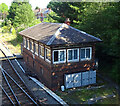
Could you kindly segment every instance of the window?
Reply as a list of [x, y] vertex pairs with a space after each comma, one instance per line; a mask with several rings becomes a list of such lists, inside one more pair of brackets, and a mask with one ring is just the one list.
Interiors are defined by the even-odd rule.
[[46, 49], [46, 61], [47, 59], [49, 63], [51, 60], [51, 51], [48, 49]]
[[30, 49], [29, 40], [28, 38], [27, 40], [27, 49], [29, 50]]
[[29, 43], [30, 47], [30, 49], [33, 53], [34, 50], [33, 40], [32, 42], [32, 40], [29, 41], [30, 45]]
[[42, 57], [43, 59], [44, 55], [44, 47], [42, 46], [39, 47], [40, 57]]
[[38, 54], [38, 45], [39, 44], [35, 43], [35, 49], [34, 47], [35, 51], [35, 54], [39, 55]]
[[28, 48], [28, 40], [26, 38], [26, 48]]
[[23, 37], [23, 46], [26, 47], [26, 39], [27, 38]]
[[77, 48], [75, 49], [69, 49], [67, 50], [68, 56], [68, 60], [67, 58], [68, 62], [75, 61], [79, 61], [79, 49]]
[[86, 47], [88, 48], [81, 48], [80, 52], [80, 56], [81, 60], [90, 60], [91, 58], [92, 52], [92, 48], [90, 47]]
[[31, 41], [32, 45], [32, 52], [34, 52], [34, 43], [35, 42]]
[[66, 50], [54, 50], [53, 53], [53, 63], [64, 63], [66, 60]]

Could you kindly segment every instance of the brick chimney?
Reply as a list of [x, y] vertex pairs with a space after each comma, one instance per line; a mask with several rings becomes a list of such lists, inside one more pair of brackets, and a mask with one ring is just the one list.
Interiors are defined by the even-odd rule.
[[66, 18], [65, 23], [68, 25], [70, 25], [70, 19], [68, 18]]

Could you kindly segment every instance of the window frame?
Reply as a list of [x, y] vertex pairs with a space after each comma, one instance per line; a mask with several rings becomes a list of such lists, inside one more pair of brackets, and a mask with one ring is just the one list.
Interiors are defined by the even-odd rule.
[[[67, 49], [67, 62], [79, 62], [79, 53], [79, 48], [74, 48], [70, 49]], [[72, 56], [72, 60], [68, 60], [69, 54], [69, 50], [72, 50]], [[73, 58], [74, 56], [74, 50], [77, 50], [78, 56], [77, 55], [78, 58], [76, 59]]]
[[[51, 63], [51, 60], [47, 59], [46, 55], [47, 57], [47, 54], [46, 50], [49, 50], [50, 51], [50, 55], [51, 54], [51, 50], [47, 48], [45, 48], [45, 60], [50, 63]], [[51, 59], [51, 56], [50, 57]]]
[[[53, 64], [65, 63], [66, 61], [66, 49], [62, 49], [60, 50], [53, 50], [52, 55]], [[58, 51], [58, 61], [56, 62], [54, 62], [54, 52], [57, 51]], [[64, 61], [60, 61], [60, 51], [64, 51], [64, 59], [65, 57]]]
[[[85, 48], [80, 48], [80, 60], [83, 61], [91, 60], [92, 58], [92, 47], [83, 47]], [[85, 58], [82, 58], [81, 60], [81, 49], [85, 49]], [[90, 49], [90, 58], [86, 58], [86, 49]]]

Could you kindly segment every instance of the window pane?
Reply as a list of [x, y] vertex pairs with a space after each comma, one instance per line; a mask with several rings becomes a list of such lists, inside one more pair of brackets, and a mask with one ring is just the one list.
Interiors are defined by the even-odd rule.
[[78, 50], [76, 50], [78, 49], [74, 50], [74, 59], [78, 59]]
[[28, 46], [28, 42], [26, 38], [26, 49]]
[[28, 42], [28, 50], [30, 46], [29, 45], [29, 39], [27, 40]]
[[44, 47], [41, 46], [41, 56], [44, 57]]
[[31, 41], [32, 45], [32, 51], [34, 51], [34, 45], [33, 41]]
[[90, 58], [90, 49], [86, 49], [86, 58]]
[[36, 42], [36, 52], [38, 55], [38, 44]]
[[54, 62], [58, 61], [58, 51], [54, 51]]
[[72, 60], [72, 50], [68, 50], [68, 60]]
[[82, 49], [80, 50], [81, 54], [81, 59], [85, 58], [85, 49]]
[[60, 61], [64, 61], [64, 51], [60, 51]]
[[51, 60], [51, 54], [50, 50], [46, 49], [46, 59]]
[[36, 52], [36, 44], [34, 42], [34, 52]]

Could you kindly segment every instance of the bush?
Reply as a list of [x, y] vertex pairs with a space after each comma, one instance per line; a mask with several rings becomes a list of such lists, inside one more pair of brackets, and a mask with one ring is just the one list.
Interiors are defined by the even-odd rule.
[[5, 33], [9, 32], [10, 31], [9, 27], [5, 26], [3, 27], [2, 28], [2, 32]]
[[11, 31], [14, 36], [16, 33], [16, 31], [14, 27], [13, 28], [12, 26]]

